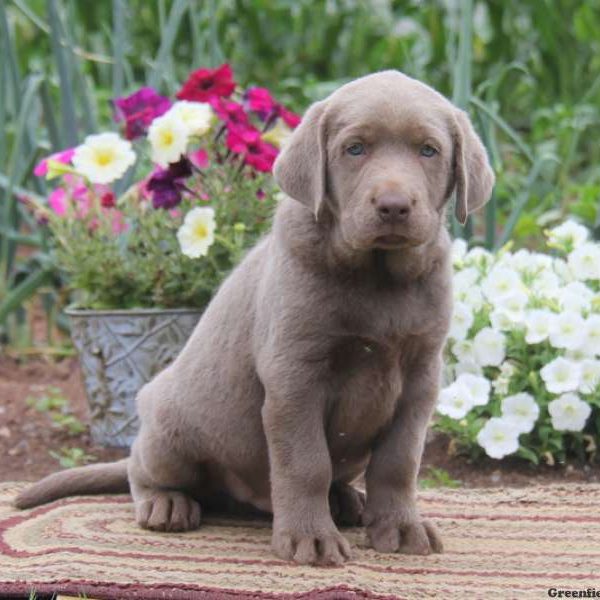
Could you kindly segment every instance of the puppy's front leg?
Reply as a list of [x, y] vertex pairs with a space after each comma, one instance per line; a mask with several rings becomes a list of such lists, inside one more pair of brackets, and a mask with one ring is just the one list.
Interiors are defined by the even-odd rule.
[[443, 552], [442, 542], [432, 523], [421, 519], [416, 504], [417, 478], [428, 424], [438, 395], [441, 366], [441, 359], [437, 351], [434, 355], [421, 356], [408, 367], [398, 411], [390, 428], [375, 447], [366, 474], [367, 502], [363, 519], [371, 544], [375, 550], [382, 552], [398, 552], [410, 554], [428, 554], [432, 552]]
[[269, 451], [272, 502], [274, 515], [272, 544], [274, 552], [281, 558], [304, 564], [339, 565], [350, 557], [350, 545], [338, 531], [331, 516], [328, 500], [332, 474], [331, 460], [324, 430], [324, 400], [318, 392], [310, 394], [316, 388], [314, 384], [301, 386], [295, 391], [267, 387], [266, 401], [262, 413]]

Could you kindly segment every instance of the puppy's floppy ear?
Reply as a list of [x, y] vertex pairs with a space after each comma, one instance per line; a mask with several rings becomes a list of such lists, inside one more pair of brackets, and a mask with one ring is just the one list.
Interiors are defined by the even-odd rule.
[[325, 101], [314, 103], [305, 114], [301, 122], [277, 158], [274, 167], [274, 176], [277, 183], [286, 194], [305, 205], [318, 217], [324, 205], [326, 195], [327, 157], [326, 143], [325, 112], [326, 105]]
[[455, 113], [455, 132], [454, 136], [455, 142], [454, 178], [456, 194], [455, 214], [458, 221], [464, 226], [468, 215], [485, 204], [490, 198], [495, 179], [485, 148], [476, 133], [467, 115], [464, 111], [457, 109]]

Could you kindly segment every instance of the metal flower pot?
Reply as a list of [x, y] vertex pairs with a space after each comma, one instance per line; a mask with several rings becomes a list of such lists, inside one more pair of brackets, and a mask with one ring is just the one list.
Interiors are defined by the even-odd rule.
[[190, 336], [201, 315], [203, 310], [186, 309], [80, 310], [67, 309], [71, 324], [71, 335], [80, 358], [91, 414], [91, 434], [94, 442], [108, 446], [129, 447], [133, 441], [138, 430], [138, 421], [135, 399], [140, 388], [166, 366], [174, 360]]

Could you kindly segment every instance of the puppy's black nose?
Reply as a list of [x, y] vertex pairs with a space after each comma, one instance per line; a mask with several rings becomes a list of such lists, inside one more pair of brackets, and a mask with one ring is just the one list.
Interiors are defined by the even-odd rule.
[[407, 197], [395, 194], [386, 193], [374, 198], [374, 204], [377, 212], [381, 220], [386, 223], [402, 223], [408, 220], [411, 210], [411, 200]]

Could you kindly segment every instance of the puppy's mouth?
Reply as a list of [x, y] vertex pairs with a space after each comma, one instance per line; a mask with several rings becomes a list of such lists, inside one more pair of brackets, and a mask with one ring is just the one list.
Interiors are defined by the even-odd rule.
[[373, 246], [377, 248], [391, 249], [415, 245], [415, 241], [405, 236], [396, 234], [389, 234], [385, 235], [379, 236], [374, 240]]

